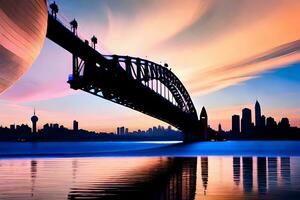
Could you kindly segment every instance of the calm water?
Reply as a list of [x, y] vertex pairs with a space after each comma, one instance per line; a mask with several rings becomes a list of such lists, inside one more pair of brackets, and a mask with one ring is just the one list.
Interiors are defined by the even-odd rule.
[[[65, 143], [66, 149], [61, 148], [61, 143], [29, 143], [25, 144], [17, 143], [0, 143], [0, 199], [192, 199], [300, 199], [300, 158], [294, 146], [300, 147], [300, 142], [260, 142], [258, 146], [253, 142], [246, 142], [240, 143], [233, 142], [229, 143], [213, 143], [187, 145], [168, 143], [104, 143], [96, 144], [88, 150], [77, 150], [90, 143]], [[224, 155], [218, 155], [223, 147], [228, 145], [232, 148]], [[24, 149], [31, 150], [33, 156], [20, 154]], [[253, 146], [251, 151], [243, 148], [248, 145]], [[278, 151], [271, 150], [274, 145], [278, 147]], [[72, 145], [75, 150], [73, 155], [70, 149]], [[288, 150], [295, 152], [287, 155]], [[263, 149], [263, 154], [259, 153], [259, 149]], [[14, 152], [9, 156], [4, 153]], [[243, 156], [239, 151], [248, 155]], [[235, 155], [228, 155], [235, 151]], [[53, 146], [58, 146], [54, 151]], [[180, 151], [177, 156], [175, 151]], [[203, 150], [203, 144], [207, 151]], [[96, 150], [101, 147], [105, 149]], [[259, 155], [254, 155], [255, 151]], [[193, 156], [197, 154], [202, 156]]]

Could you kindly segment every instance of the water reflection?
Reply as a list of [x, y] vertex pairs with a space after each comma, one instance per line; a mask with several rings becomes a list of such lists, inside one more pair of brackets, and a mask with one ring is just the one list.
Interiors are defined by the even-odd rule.
[[[162, 165], [158, 168], [154, 169], [150, 174], [147, 170], [142, 169], [133, 172], [137, 174], [132, 174], [133, 177], [140, 173], [141, 179], [127, 177], [123, 177], [127, 180], [124, 182], [120, 181], [119, 185], [103, 185], [100, 181], [90, 185], [86, 186], [83, 185], [72, 188], [68, 196], [69, 199], [82, 199], [80, 198], [89, 199], [93, 198], [110, 199], [150, 199], [187, 200], [191, 200], [195, 199], [196, 185], [197, 158], [170, 158], [163, 161]], [[206, 171], [208, 170], [206, 166]], [[207, 157], [206, 162], [207, 164]]]
[[265, 194], [267, 189], [267, 166], [266, 157], [258, 157], [257, 160], [257, 177], [258, 193], [261, 194]]
[[268, 160], [268, 185], [269, 189], [275, 189], [277, 185], [278, 180], [277, 175], [277, 170], [278, 172], [277, 165], [277, 158], [275, 157], [269, 157]]
[[280, 162], [281, 168], [280, 173], [281, 171], [281, 177], [284, 185], [289, 185], [290, 183], [291, 176], [290, 159], [289, 157], [282, 157], [281, 159], [280, 157]]
[[35, 191], [34, 192], [35, 187], [35, 183], [37, 171], [37, 163], [39, 163], [35, 160], [32, 160], [31, 163], [30, 167], [31, 166], [30, 170], [31, 174], [31, 195], [33, 198]]
[[208, 157], [201, 157], [201, 172], [202, 182], [204, 190], [204, 195], [206, 195], [207, 188], [208, 184]]
[[233, 157], [233, 179], [235, 184], [238, 185], [240, 184], [240, 177], [241, 173], [240, 166], [240, 157]]
[[253, 158], [251, 157], [244, 157], [242, 158], [243, 164], [243, 182], [244, 192], [252, 192], [253, 188]]
[[131, 157], [126, 158], [75, 158], [20, 160], [0, 160], [0, 199], [110, 199], [157, 199], [166, 200], [223, 199], [299, 199], [300, 193], [300, 158], [280, 157], [197, 157], [186, 158], [165, 157]]

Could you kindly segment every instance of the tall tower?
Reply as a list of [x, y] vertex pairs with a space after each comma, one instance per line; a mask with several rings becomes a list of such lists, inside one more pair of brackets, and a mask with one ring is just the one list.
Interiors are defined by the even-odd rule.
[[238, 115], [233, 115], [232, 118], [232, 132], [235, 134], [239, 134], [240, 132], [240, 116]]
[[260, 127], [262, 125], [261, 121], [262, 123], [261, 116], [261, 109], [260, 105], [258, 101], [256, 101], [255, 106], [255, 125], [256, 127]]
[[207, 134], [208, 122], [208, 118], [206, 110], [204, 106], [203, 105], [200, 115], [200, 121], [201, 127], [203, 131], [203, 137], [204, 135], [203, 139], [206, 140], [207, 140]]
[[34, 114], [31, 118], [32, 124], [32, 133], [37, 133], [37, 125], [36, 127], [38, 119], [38, 118], [35, 113], [35, 108], [34, 110]]
[[242, 132], [245, 133], [249, 133], [250, 129], [251, 131], [252, 118], [251, 114], [251, 110], [247, 108], [244, 108], [242, 111], [241, 127]]

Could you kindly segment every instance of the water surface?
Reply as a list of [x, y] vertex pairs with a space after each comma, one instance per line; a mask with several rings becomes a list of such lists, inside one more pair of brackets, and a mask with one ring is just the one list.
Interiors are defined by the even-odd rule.
[[[40, 152], [40, 148], [49, 145], [48, 149], [44, 149], [44, 154], [35, 154], [35, 156], [15, 154], [11, 156], [4, 156], [5, 145], [1, 147], [2, 158], [0, 158], [0, 199], [137, 199], [185, 199], [190, 200], [199, 199], [300, 199], [300, 158], [296, 155], [289, 156], [285, 155], [289, 148], [295, 148], [290, 142], [274, 143], [281, 148], [277, 152], [273, 150], [270, 155], [264, 155], [271, 150], [267, 147], [273, 142], [264, 142], [266, 151], [259, 155], [253, 155], [259, 148], [249, 151], [243, 150], [238, 144], [226, 143], [225, 145], [238, 146], [227, 151], [226, 155], [210, 155], [214, 152], [218, 152], [225, 147], [223, 143], [205, 144], [204, 146], [220, 149], [216, 151], [208, 150], [209, 156], [202, 152], [199, 156], [195, 156], [199, 150], [203, 150], [203, 144], [188, 145], [168, 143], [136, 143], [93, 144], [99, 147], [106, 145], [105, 150], [99, 150], [96, 154], [80, 156], [78, 147], [75, 154], [64, 156], [59, 152], [59, 147], [52, 156], [46, 156], [46, 152], [50, 153], [53, 145], [62, 145], [57, 143], [43, 144], [36, 149], [35, 153]], [[240, 156], [241, 152], [237, 152], [233, 155], [228, 155], [235, 150], [250, 154]], [[119, 147], [127, 147], [124, 155]], [[108, 153], [112, 144], [113, 157]], [[94, 153], [94, 146], [89, 151]], [[145, 150], [141, 147], [145, 144]], [[68, 143], [70, 148], [72, 143]], [[179, 152], [181, 149], [185, 153]], [[165, 156], [163, 152], [168, 152]]]

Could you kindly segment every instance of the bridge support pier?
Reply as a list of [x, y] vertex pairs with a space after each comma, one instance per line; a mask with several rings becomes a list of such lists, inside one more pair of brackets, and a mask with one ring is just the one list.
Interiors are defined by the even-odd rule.
[[186, 143], [196, 142], [203, 141], [208, 141], [208, 127], [206, 121], [204, 123], [202, 120], [198, 120], [198, 121], [197, 125], [191, 127], [195, 127], [193, 128], [185, 129], [185, 131], [183, 131], [184, 135], [184, 140], [182, 140]]
[[207, 141], [207, 139], [203, 137], [203, 133], [199, 132], [195, 133], [196, 132], [185, 132], [184, 134], [184, 138], [183, 142], [185, 143], [189, 143], [203, 141]]

